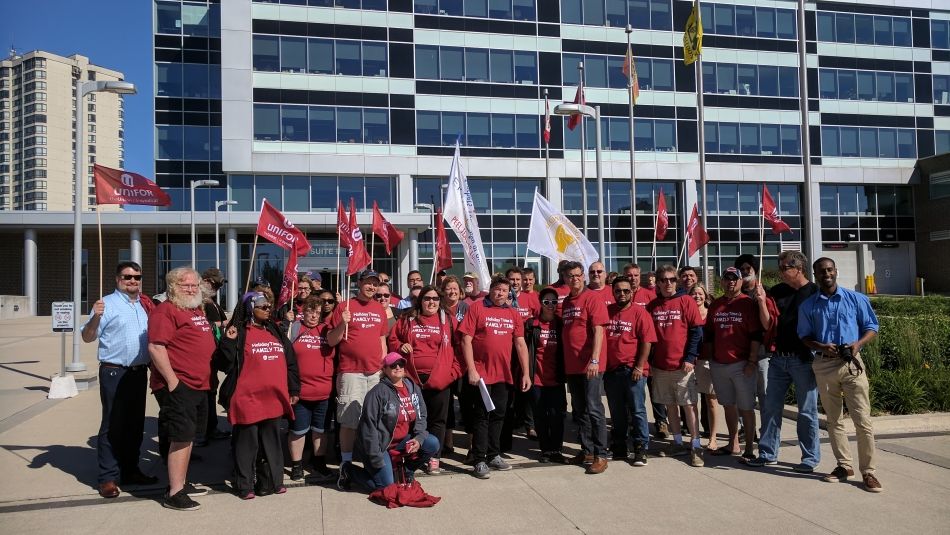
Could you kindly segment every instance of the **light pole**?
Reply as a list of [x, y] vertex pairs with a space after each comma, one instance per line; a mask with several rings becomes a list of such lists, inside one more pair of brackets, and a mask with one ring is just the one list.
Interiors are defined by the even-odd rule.
[[601, 262], [605, 262], [605, 237], [604, 214], [601, 141], [600, 108], [599, 106], [594, 107], [582, 104], [565, 103], [555, 106], [554, 110], [554, 114], [559, 115], [572, 115], [579, 114], [586, 117], [590, 117], [595, 120], [596, 170], [598, 214], [597, 218], [598, 224], [598, 233], [599, 245], [598, 250]]
[[215, 267], [220, 268], [219, 236], [218, 212], [220, 207], [237, 205], [239, 202], [232, 200], [219, 200], [215, 202], [214, 218], [215, 232]]
[[87, 94], [95, 92], [106, 92], [118, 94], [136, 94], [135, 85], [129, 82], [121, 81], [89, 81], [85, 82], [77, 81], [75, 92], [75, 117], [76, 121], [75, 142], [74, 219], [73, 269], [73, 301], [74, 305], [73, 346], [72, 362], [66, 367], [66, 371], [77, 372], [86, 371], [86, 366], [81, 362], [80, 351], [81, 345], [80, 326], [81, 312], [80, 308], [82, 276], [82, 229], [81, 216], [83, 199], [86, 195], [83, 178], [83, 171], [84, 157], [83, 150], [86, 140], [84, 133], [84, 98]]
[[202, 180], [192, 181], [190, 184], [190, 202], [191, 230], [191, 268], [196, 269], [196, 241], [195, 218], [195, 190], [197, 187], [208, 186], [216, 186], [220, 184], [217, 180], [207, 179]]
[[435, 280], [436, 265], [437, 261], [436, 254], [435, 220], [435, 207], [434, 203], [416, 203], [413, 208], [420, 209], [425, 209], [430, 211], [431, 217], [431, 231], [432, 235], [433, 261], [431, 279], [433, 284]]

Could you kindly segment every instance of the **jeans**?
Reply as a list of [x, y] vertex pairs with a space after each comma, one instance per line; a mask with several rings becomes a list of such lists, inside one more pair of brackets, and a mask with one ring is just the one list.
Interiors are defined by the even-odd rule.
[[647, 450], [649, 443], [649, 424], [647, 418], [645, 392], [647, 378], [643, 377], [636, 382], [631, 379], [632, 368], [625, 366], [620, 366], [604, 374], [604, 386], [611, 415], [612, 424], [611, 431], [611, 449], [615, 456], [622, 455], [627, 452], [628, 418], [628, 410], [633, 416], [633, 431], [635, 448]]
[[591, 379], [587, 379], [586, 375], [574, 374], [568, 376], [568, 384], [571, 394], [572, 416], [578, 427], [579, 439], [583, 454], [591, 454], [597, 457], [605, 457], [607, 438], [605, 414], [602, 398], [604, 389], [602, 375], [598, 374]]
[[138, 470], [141, 443], [143, 438], [146, 402], [147, 373], [145, 366], [126, 368], [101, 365], [99, 371], [100, 397], [102, 412], [97, 442], [97, 453], [99, 469], [99, 482], [118, 481], [122, 472], [133, 473]]
[[802, 464], [814, 468], [820, 463], [820, 448], [817, 403], [818, 393], [816, 381], [811, 362], [805, 362], [796, 354], [776, 354], [771, 360], [768, 370], [768, 387], [764, 404], [761, 409], [762, 425], [762, 433], [759, 445], [759, 455], [770, 462], [778, 459], [784, 402], [789, 385], [794, 384], [797, 404], [799, 412], [797, 420], [797, 435], [802, 455], [801, 460]]
[[[389, 485], [395, 483], [394, 473], [391, 457], [387, 451], [383, 456], [383, 467], [376, 469], [366, 462], [364, 469], [350, 464], [349, 469], [355, 481], [371, 491], [380, 488], [384, 488]], [[414, 472], [427, 463], [439, 451], [440, 445], [435, 437], [430, 434], [420, 445], [420, 449], [415, 458], [405, 460], [405, 482], [411, 480]], [[396, 445], [389, 449], [404, 452], [406, 444], [412, 437], [407, 435]]]
[[560, 453], [563, 446], [564, 420], [566, 413], [566, 397], [564, 384], [556, 386], [534, 386], [528, 391], [534, 416], [535, 428], [538, 434], [539, 448], [542, 453]]

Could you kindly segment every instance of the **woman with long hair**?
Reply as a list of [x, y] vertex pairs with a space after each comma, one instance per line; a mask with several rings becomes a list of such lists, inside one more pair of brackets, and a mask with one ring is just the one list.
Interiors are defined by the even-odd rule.
[[[701, 396], [705, 400], [704, 407], [708, 421], [708, 442], [706, 448], [711, 451], [715, 451], [718, 447], [716, 432], [716, 427], [718, 416], [718, 402], [712, 382], [709, 360], [700, 358], [696, 362], [695, 370], [697, 379], [697, 388]], [[712, 299], [705, 287], [702, 283], [696, 283], [687, 293], [695, 299], [698, 306], [701, 318], [705, 322]]]
[[[441, 444], [446, 431], [446, 420], [451, 404], [451, 385], [461, 375], [460, 366], [453, 347], [453, 339], [457, 325], [455, 318], [442, 307], [442, 296], [435, 286], [422, 287], [419, 297], [410, 309], [397, 320], [388, 339], [389, 351], [397, 353], [406, 359], [406, 373], [422, 390], [422, 395], [428, 411], [427, 431]], [[428, 473], [440, 473], [439, 457], [433, 457], [428, 466]]]

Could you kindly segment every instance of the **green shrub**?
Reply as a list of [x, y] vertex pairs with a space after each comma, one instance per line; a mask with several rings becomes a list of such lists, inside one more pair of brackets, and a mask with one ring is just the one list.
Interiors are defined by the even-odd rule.
[[921, 376], [921, 381], [928, 400], [930, 409], [933, 411], [943, 412], [950, 411], [950, 369], [944, 368], [926, 370]]
[[937, 316], [950, 317], [950, 298], [939, 296], [916, 297], [910, 296], [906, 297], [871, 297], [872, 305], [878, 315], [889, 316]]
[[876, 377], [868, 376], [871, 384], [871, 402], [873, 410], [895, 414], [913, 414], [925, 412], [929, 409], [928, 396], [921, 378], [921, 374], [911, 370], [906, 369], [902, 370], [883, 370]]

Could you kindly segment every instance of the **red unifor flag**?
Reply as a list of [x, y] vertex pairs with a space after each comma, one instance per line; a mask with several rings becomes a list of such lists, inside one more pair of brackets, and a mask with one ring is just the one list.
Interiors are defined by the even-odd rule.
[[171, 199], [156, 183], [141, 175], [107, 167], [96, 164], [94, 168], [94, 174], [96, 201], [97, 205], [115, 204], [130, 205], [171, 206]]
[[387, 254], [391, 254], [393, 249], [404, 237], [404, 233], [400, 231], [383, 217], [382, 213], [379, 209], [376, 201], [373, 202], [373, 215], [372, 232], [382, 240]]
[[[579, 84], [575, 98], [573, 103], [582, 105], [586, 104], [586, 103], [583, 91], [583, 80], [581, 80]], [[570, 116], [568, 123], [568, 128], [573, 131], [576, 127], [581, 121], [582, 115], [581, 113], [577, 113]]]
[[687, 228], [687, 235], [689, 240], [688, 245], [688, 253], [687, 257], [694, 255], [699, 249], [710, 241], [709, 237], [701, 222], [698, 212], [698, 205], [694, 204]]
[[452, 268], [453, 264], [451, 248], [448, 241], [443, 219], [441, 208], [437, 209], [436, 218], [436, 270], [446, 270]]
[[367, 267], [373, 260], [366, 250], [362, 234], [357, 223], [354, 200], [351, 196], [350, 201], [349, 230], [349, 239], [350, 247], [348, 257], [347, 275], [353, 275]]
[[283, 214], [264, 199], [263, 200], [256, 234], [282, 248], [295, 252], [296, 256], [306, 255], [310, 252], [311, 246], [305, 234], [291, 223]]
[[550, 143], [551, 131], [551, 121], [549, 101], [546, 95], [545, 100], [545, 118], [543, 134], [543, 139], [545, 144], [547, 145]]
[[662, 188], [660, 189], [657, 211], [657, 217], [655, 227], [655, 237], [657, 241], [661, 241], [664, 239], [669, 226], [669, 218], [664, 194]]
[[779, 235], [782, 233], [791, 231], [791, 229], [785, 222], [781, 220], [777, 207], [764, 183], [763, 185], [762, 208], [762, 213], [765, 220], [769, 223], [774, 234]]
[[297, 279], [298, 256], [292, 253], [288, 255], [287, 263], [284, 270], [282, 283], [276, 306], [279, 309], [291, 300], [296, 289]]
[[352, 247], [351, 240], [351, 233], [349, 224], [342, 201], [338, 201], [338, 225], [339, 246], [348, 250]]

